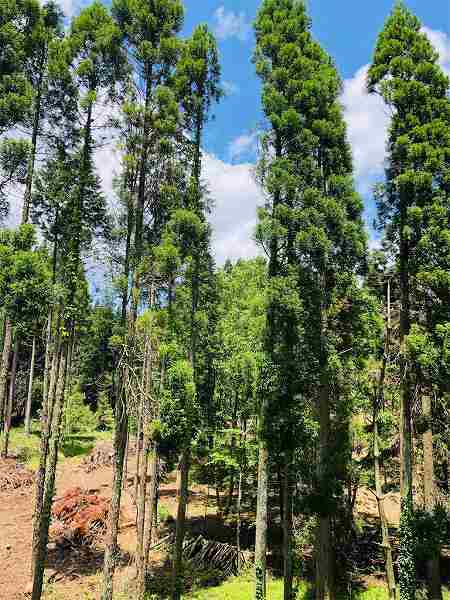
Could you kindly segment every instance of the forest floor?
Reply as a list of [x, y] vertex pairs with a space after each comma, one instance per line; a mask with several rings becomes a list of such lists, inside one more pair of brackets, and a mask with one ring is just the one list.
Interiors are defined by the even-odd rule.
[[[36, 466], [37, 436], [28, 437], [17, 433], [12, 437], [11, 452], [12, 458], [0, 462], [0, 600], [23, 600], [29, 585], [33, 504], [33, 482], [32, 473]], [[103, 556], [103, 547], [101, 543], [93, 548], [82, 547], [50, 552], [45, 574], [46, 583], [44, 596], [46, 600], [98, 600], [101, 581]], [[98, 438], [80, 438], [63, 447], [57, 473], [56, 498], [75, 488], [109, 499], [111, 494], [112, 466], [96, 465], [91, 471], [83, 459], [94, 448], [112, 448], [109, 442], [105, 442], [109, 434]], [[123, 495], [119, 544], [122, 552], [115, 585], [117, 600], [129, 599], [127, 592], [134, 573], [133, 560], [136, 536], [132, 477]], [[188, 512], [188, 525], [195, 534], [203, 533], [202, 528], [205, 523], [219, 534], [223, 523], [215, 517], [216, 507], [210, 500], [205, 519], [206, 487], [191, 485]], [[251, 585], [246, 577], [225, 582], [221, 587], [195, 592], [189, 598], [201, 600], [207, 599], [244, 600], [251, 595]], [[175, 517], [177, 506], [175, 473], [161, 486], [160, 507], [165, 513]], [[157, 587], [167, 585], [169, 572], [167, 566], [165, 553], [154, 551], [151, 556], [152, 570]], [[362, 518], [374, 519], [377, 515], [376, 499], [369, 491], [362, 489], [357, 497], [357, 512]], [[386, 503], [388, 518], [392, 525], [398, 524], [399, 506], [397, 495], [391, 494]], [[281, 596], [281, 583], [273, 580], [270, 598], [274, 600]], [[371, 595], [354, 597], [371, 599], [383, 598], [382, 592], [375, 590]], [[135, 457], [131, 456], [129, 462], [129, 474], [133, 473]], [[379, 580], [366, 583], [380, 585]], [[202, 582], [196, 581], [197, 587], [202, 587]], [[302, 592], [299, 597], [306, 598]]]
[[[7, 473], [11, 484], [6, 490], [0, 486], [0, 600], [14, 600], [23, 599], [29, 585], [34, 487], [29, 480], [30, 469], [37, 466], [33, 452], [36, 442], [21, 435], [12, 438], [11, 454], [14, 458], [0, 459], [0, 484]], [[65, 555], [50, 553], [45, 572], [45, 599], [89, 600], [98, 598], [103, 558], [103, 549], [101, 543], [97, 549], [89, 550], [85, 549], [68, 551]], [[90, 493], [111, 499], [112, 466], [101, 466], [89, 471], [83, 461], [84, 456], [94, 445], [89, 443], [86, 448], [75, 448], [74, 456], [68, 451], [58, 465], [56, 485], [56, 498], [77, 487]], [[130, 477], [128, 489], [123, 492], [119, 543], [122, 553], [116, 588], [119, 592], [126, 587], [134, 572], [132, 556], [135, 548], [136, 533], [135, 522], [136, 511], [133, 501], [133, 485]], [[205, 489], [201, 486], [191, 486], [187, 519], [194, 522], [205, 516]], [[169, 475], [168, 482], [161, 486], [160, 504], [168, 514], [175, 518], [177, 509], [175, 473]], [[166, 556], [155, 551], [151, 557], [156, 571], [162, 568]], [[23, 439], [26, 445], [26, 463], [23, 469], [15, 454], [23, 452]], [[21, 473], [29, 474], [24, 486], [19, 483]], [[130, 473], [134, 471], [134, 457], [130, 457], [129, 465]], [[208, 515], [213, 520], [215, 510], [211, 504]], [[99, 444], [104, 446], [105, 442], [101, 440]]]

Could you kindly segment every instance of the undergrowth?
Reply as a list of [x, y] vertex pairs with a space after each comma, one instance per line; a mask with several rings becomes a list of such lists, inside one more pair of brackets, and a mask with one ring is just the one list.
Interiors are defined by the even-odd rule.
[[[23, 426], [12, 428], [10, 434], [9, 454], [15, 457], [29, 469], [34, 470], [38, 467], [39, 463], [40, 442], [39, 421], [33, 421], [32, 426], [32, 431], [30, 435], [25, 434]], [[107, 440], [112, 440], [112, 431], [93, 431], [66, 436], [65, 437], [59, 452], [59, 460], [63, 460], [68, 458], [81, 457], [88, 455], [98, 441]]]

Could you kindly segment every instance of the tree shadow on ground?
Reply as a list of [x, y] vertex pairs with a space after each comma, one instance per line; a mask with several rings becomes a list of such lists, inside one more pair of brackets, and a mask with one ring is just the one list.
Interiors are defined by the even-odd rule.
[[79, 456], [83, 456], [88, 454], [92, 451], [96, 444], [96, 440], [95, 436], [89, 435], [71, 435], [65, 439], [61, 449], [63, 455], [67, 458], [71, 458]]
[[[87, 576], [92, 575], [98, 572], [103, 568], [104, 554], [104, 550], [99, 548], [95, 548], [85, 545], [76, 546], [68, 544], [63, 546], [59, 545], [50, 549], [47, 555], [46, 568], [53, 571], [49, 579], [50, 582], [60, 579], [73, 579], [82, 576]], [[124, 567], [130, 565], [133, 559], [130, 554], [119, 549], [116, 564], [118, 568]]]

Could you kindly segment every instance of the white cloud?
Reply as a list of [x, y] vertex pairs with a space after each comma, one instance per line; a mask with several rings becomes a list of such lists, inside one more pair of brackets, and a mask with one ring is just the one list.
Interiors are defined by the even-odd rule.
[[366, 80], [368, 69], [368, 64], [358, 70], [353, 78], [345, 80], [341, 99], [344, 107], [344, 114], [347, 124], [349, 140], [352, 146], [354, 158], [356, 177], [363, 180], [382, 172], [386, 146], [387, 130], [389, 123], [389, 117], [388, 110], [379, 96], [368, 94], [366, 88]]
[[214, 29], [215, 34], [219, 39], [223, 40], [234, 37], [241, 41], [245, 41], [249, 38], [251, 30], [251, 25], [248, 21], [244, 12], [236, 13], [232, 11], [226, 11], [225, 7], [222, 5], [215, 11], [214, 16], [216, 23]]
[[441, 31], [437, 30], [433, 30], [427, 27], [422, 27], [422, 32], [425, 33], [432, 44], [435, 48], [439, 55], [439, 63], [445, 72], [450, 76], [450, 39], [449, 35]]
[[59, 0], [59, 3], [63, 12], [66, 17], [71, 18], [79, 8], [79, 3], [75, 0]]
[[246, 155], [253, 154], [256, 152], [257, 148], [258, 137], [256, 133], [251, 133], [247, 134], [243, 134], [231, 141], [228, 147], [228, 152], [229, 156], [232, 161], [241, 158]]
[[228, 81], [222, 81], [222, 85], [223, 91], [224, 91], [226, 96], [229, 96], [237, 94], [241, 91], [238, 85], [232, 82]]
[[205, 154], [203, 162], [203, 176], [211, 195], [214, 205], [210, 219], [213, 230], [213, 245], [215, 257], [218, 264], [222, 264], [228, 258], [235, 260], [241, 257], [248, 258], [258, 255], [258, 249], [252, 238], [256, 222], [256, 208], [264, 204], [263, 195], [253, 176], [254, 165], [249, 163], [234, 165], [222, 161], [213, 155]]

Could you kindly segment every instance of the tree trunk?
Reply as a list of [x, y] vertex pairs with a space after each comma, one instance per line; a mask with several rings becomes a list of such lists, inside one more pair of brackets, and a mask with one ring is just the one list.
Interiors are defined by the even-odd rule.
[[2, 418], [2, 428], [6, 422], [7, 406], [7, 388], [10, 358], [12, 343], [12, 325], [10, 319], [6, 316], [5, 323], [5, 333], [3, 343], [2, 359], [0, 369], [0, 414]]
[[178, 468], [178, 494], [179, 498], [177, 514], [175, 543], [172, 570], [172, 592], [171, 596], [172, 600], [180, 600], [182, 591], [183, 576], [182, 569], [182, 559], [185, 530], [185, 523], [188, 500], [188, 483], [190, 456], [190, 449], [186, 448], [182, 453]]
[[22, 224], [28, 223], [32, 194], [32, 189], [34, 174], [36, 151], [40, 120], [42, 100], [42, 84], [44, 72], [45, 55], [46, 51], [41, 49], [40, 71], [36, 89], [36, 93], [34, 109], [33, 126], [32, 132], [30, 153], [28, 162], [24, 197], [22, 211]]
[[241, 516], [242, 494], [242, 479], [243, 481], [242, 466], [239, 470], [238, 485], [237, 512], [236, 538], [237, 554], [237, 570], [239, 575], [242, 567], [241, 562], [241, 546], [240, 542], [241, 534]]
[[379, 377], [378, 385], [374, 399], [373, 438], [374, 462], [374, 472], [377, 502], [380, 519], [382, 538], [382, 545], [385, 558], [386, 579], [388, 590], [389, 598], [395, 599], [396, 595], [396, 586], [391, 546], [389, 536], [388, 524], [384, 508], [384, 497], [381, 480], [381, 469], [379, 444], [378, 421], [379, 410], [384, 405], [384, 390], [386, 370], [389, 358], [390, 349], [391, 327], [391, 290], [390, 281], [387, 282], [387, 309], [384, 352]]
[[146, 573], [148, 569], [150, 548], [152, 543], [153, 534], [153, 530], [157, 508], [157, 501], [158, 479], [158, 450], [156, 444], [152, 442], [150, 450], [150, 464], [149, 475], [150, 479], [147, 503], [148, 507], [146, 511], [147, 515], [145, 533], [144, 573]]
[[255, 600], [266, 600], [266, 562], [267, 540], [267, 524], [268, 502], [268, 470], [269, 454], [266, 441], [262, 435], [259, 442], [258, 473], [257, 507], [256, 524], [255, 555]]
[[143, 407], [143, 397], [141, 397], [139, 404], [138, 410], [137, 423], [137, 434], [136, 457], [136, 463], [134, 485], [134, 496], [136, 507], [137, 503], [139, 482], [140, 462], [142, 453], [142, 429]]
[[32, 349], [29, 374], [29, 379], [27, 399], [26, 409], [25, 416], [25, 433], [29, 435], [31, 434], [31, 416], [32, 396], [34, 377], [35, 360], [36, 352], [36, 336], [33, 336]]
[[11, 427], [13, 407], [15, 398], [16, 386], [16, 378], [18, 361], [19, 351], [19, 339], [17, 335], [14, 344], [14, 350], [11, 371], [7, 407], [4, 424], [4, 436], [2, 452], [2, 457], [6, 459], [8, 455], [9, 437]]
[[127, 431], [127, 435], [125, 451], [124, 464], [123, 486], [124, 491], [125, 490], [127, 489], [128, 471], [129, 449], [130, 438], [129, 435], [129, 431]]
[[[138, 488], [138, 497], [136, 498], [137, 514], [137, 531], [136, 554], [135, 558], [136, 564], [137, 594], [139, 600], [143, 600], [145, 593], [145, 571], [144, 542], [145, 526], [147, 481], [148, 461], [150, 445], [150, 441], [146, 432], [144, 435], [144, 443], [143, 454], [140, 467], [139, 480], [140, 484]], [[145, 430], [148, 431], [148, 426], [145, 426]], [[146, 420], [143, 424], [146, 425]]]
[[[422, 412], [426, 424], [426, 428], [422, 436], [423, 444], [423, 472], [424, 494], [424, 510], [430, 514], [433, 514], [436, 502], [435, 493], [433, 445], [432, 420], [431, 399], [429, 395], [425, 394], [422, 397]], [[440, 548], [438, 547], [434, 556], [427, 561], [427, 576], [428, 596], [429, 600], [442, 600], [442, 592], [440, 572]]]
[[[108, 516], [108, 531], [104, 558], [103, 579], [101, 600], [112, 600], [113, 596], [113, 580], [115, 568], [115, 563], [118, 552], [117, 540], [118, 536], [123, 473], [125, 450], [128, 428], [128, 418], [124, 386], [124, 382], [122, 379], [121, 388], [118, 392], [115, 409], [115, 427], [114, 446], [115, 454], [112, 493], [111, 505]], [[126, 377], [125, 373], [122, 377]]]
[[292, 554], [293, 550], [292, 545], [292, 524], [293, 518], [292, 477], [291, 473], [292, 465], [292, 457], [290, 451], [285, 451], [285, 458], [283, 484], [283, 503], [284, 507], [283, 514], [283, 550], [284, 572], [284, 600], [293, 600], [293, 567]]
[[51, 426], [53, 418], [53, 412], [55, 403], [56, 387], [58, 378], [60, 358], [60, 338], [58, 334], [55, 344], [52, 360], [51, 370], [49, 379], [48, 394], [47, 400], [43, 404], [41, 416], [40, 460], [35, 479], [35, 500], [33, 526], [32, 558], [31, 563], [31, 578], [34, 579], [34, 573], [35, 565], [39, 563], [40, 532], [45, 490], [45, 481], [48, 455], [50, 443]]
[[402, 600], [415, 600], [416, 582], [415, 549], [415, 539], [413, 519], [414, 515], [413, 496], [412, 449], [412, 390], [411, 375], [406, 354], [405, 341], [410, 331], [410, 300], [409, 241], [405, 233], [407, 222], [408, 198], [401, 198], [400, 215], [400, 249], [399, 260], [400, 294], [401, 299], [399, 339], [400, 343], [400, 425], [400, 486], [401, 506], [399, 560], [399, 577], [400, 595]]
[[382, 545], [385, 557], [386, 578], [388, 590], [389, 598], [395, 599], [396, 595], [396, 587], [394, 569], [393, 565], [392, 550], [389, 537], [388, 524], [384, 508], [384, 495], [382, 490], [380, 464], [380, 457], [378, 435], [378, 426], [377, 419], [378, 415], [376, 411], [374, 418], [374, 457], [375, 481], [378, 509], [380, 518], [382, 538]]
[[[331, 600], [334, 598], [333, 587], [333, 577], [331, 523], [329, 509], [325, 506], [325, 511], [319, 515], [319, 523], [317, 535], [316, 570], [316, 600]], [[325, 365], [322, 369], [319, 403], [319, 420], [320, 424], [319, 445], [318, 480], [323, 503], [329, 500], [326, 493], [327, 485], [327, 475], [329, 472], [329, 451], [328, 451], [330, 431], [330, 422], [329, 387], [328, 376]]]
[[60, 439], [67, 370], [68, 348], [68, 343], [66, 342], [61, 346], [54, 406], [52, 412], [53, 413], [50, 426], [48, 461], [46, 465], [44, 480], [44, 492], [42, 502], [42, 510], [35, 522], [35, 528], [37, 525], [37, 534], [36, 545], [33, 549], [33, 577], [32, 600], [40, 600], [43, 586], [45, 562], [47, 552], [48, 534], [50, 524], [51, 510], [54, 492], [59, 443]]

